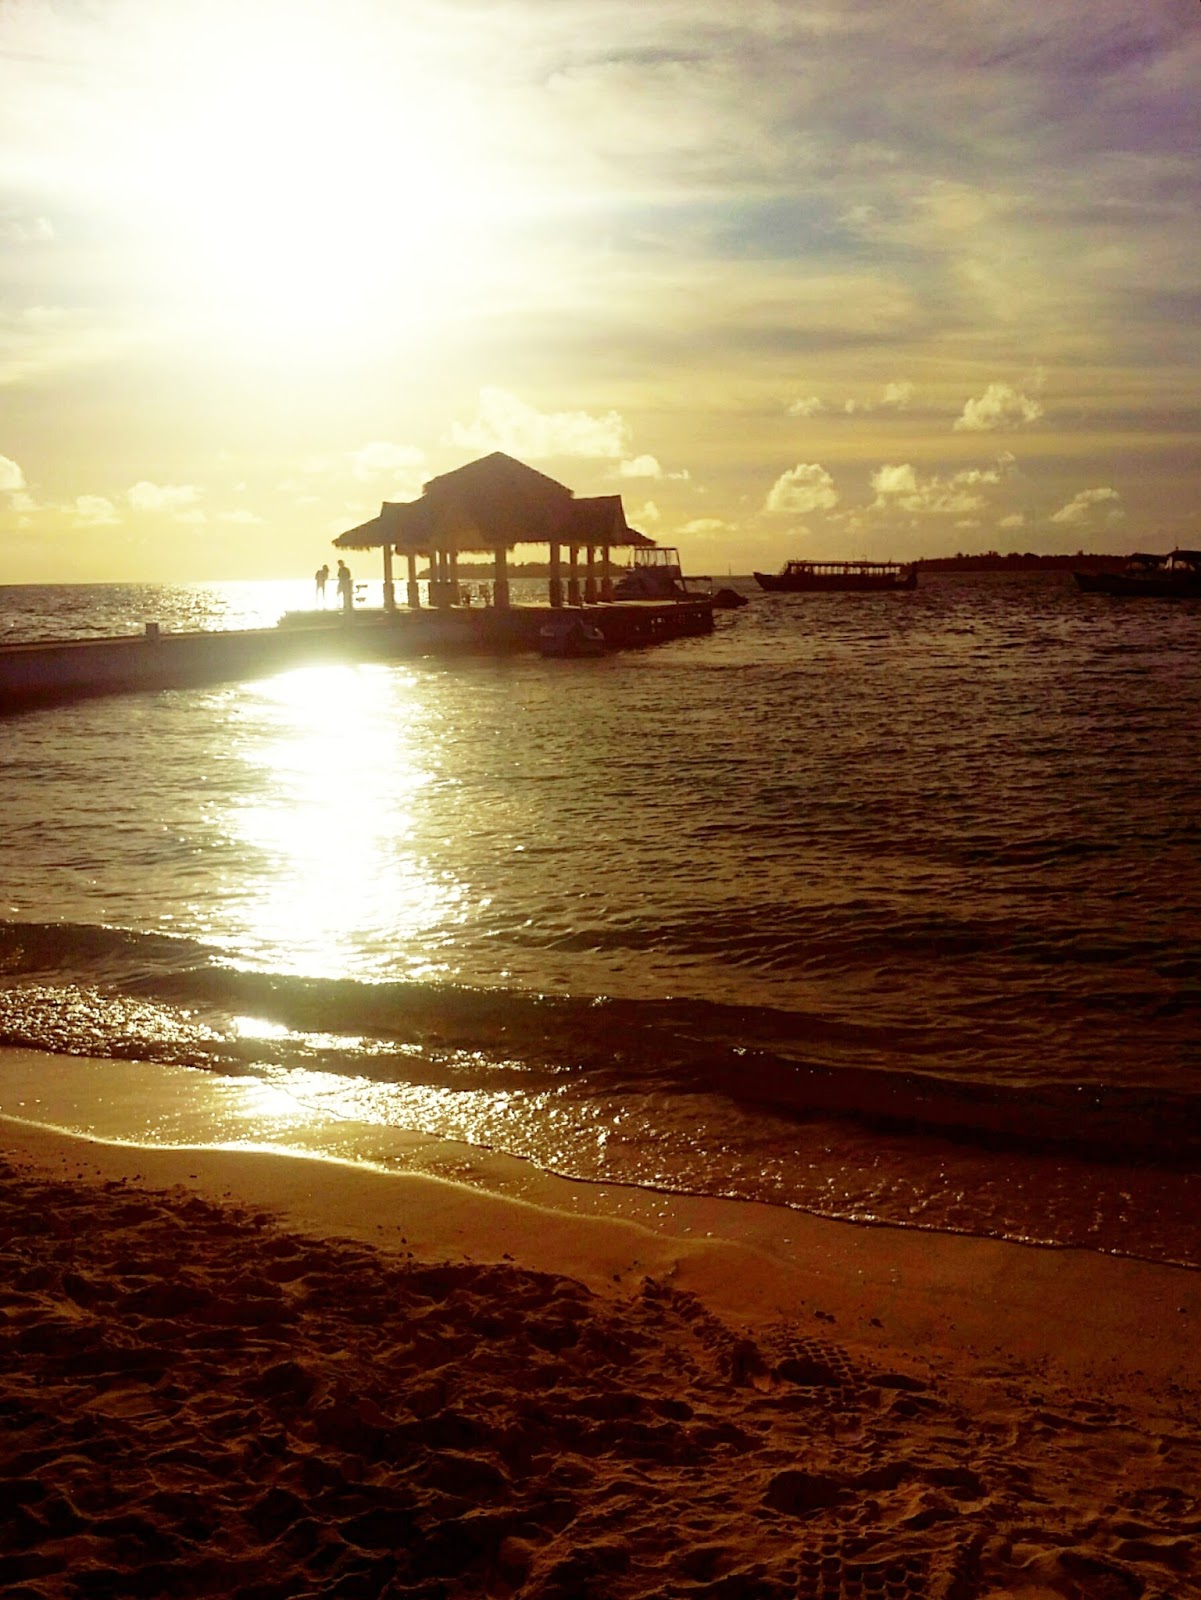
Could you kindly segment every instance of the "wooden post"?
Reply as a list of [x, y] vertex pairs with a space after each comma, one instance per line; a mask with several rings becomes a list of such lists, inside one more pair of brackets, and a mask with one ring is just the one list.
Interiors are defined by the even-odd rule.
[[460, 599], [458, 582], [457, 547], [447, 553], [448, 605], [458, 605]]
[[495, 571], [493, 604], [496, 609], [507, 609], [509, 605], [509, 584], [507, 574], [507, 554], [505, 546], [501, 544], [496, 547], [495, 558]]
[[592, 605], [597, 602], [598, 594], [595, 573], [595, 547], [589, 543], [586, 547], [586, 573], [584, 591], [584, 599], [586, 604]]
[[573, 543], [569, 545], [569, 557], [568, 604], [572, 606], [580, 606], [581, 598], [578, 570], [578, 555], [579, 547]]
[[417, 609], [421, 606], [419, 585], [417, 574], [417, 557], [415, 552], [409, 552], [407, 556], [407, 601], [410, 608]]
[[561, 548], [559, 542], [551, 542], [549, 549], [549, 584], [548, 595], [550, 607], [561, 608], [563, 604], [563, 585], [561, 571]]
[[601, 601], [611, 602], [614, 598], [609, 545], [604, 545], [602, 549], [602, 557], [601, 561], [602, 569], [600, 592]]
[[393, 547], [386, 543], [383, 547], [383, 598], [385, 612], [392, 613], [396, 610], [393, 576]]

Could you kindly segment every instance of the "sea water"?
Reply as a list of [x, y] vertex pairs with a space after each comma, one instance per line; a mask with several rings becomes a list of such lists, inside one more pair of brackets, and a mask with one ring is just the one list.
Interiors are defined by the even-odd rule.
[[[488, 1148], [579, 1179], [753, 1199], [864, 1222], [950, 1229], [1201, 1265], [1201, 824], [1197, 777], [1201, 603], [1082, 596], [1064, 574], [937, 575], [905, 595], [749, 595], [709, 636], [579, 662], [525, 657], [313, 667], [247, 683], [116, 697], [27, 713], [0, 722], [0, 1045], [138, 1064], [148, 1083], [166, 1066], [257, 1079], [353, 1130], [403, 1127]], [[0, 588], [0, 639], [264, 624], [313, 600], [310, 584]]]

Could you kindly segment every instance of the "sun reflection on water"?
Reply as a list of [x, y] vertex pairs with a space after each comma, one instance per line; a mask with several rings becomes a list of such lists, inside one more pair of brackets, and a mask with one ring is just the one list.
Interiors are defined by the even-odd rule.
[[273, 966], [297, 973], [363, 977], [363, 947], [374, 950], [376, 976], [427, 978], [446, 970], [422, 941], [424, 936], [455, 921], [456, 906], [466, 899], [463, 885], [444, 869], [432, 870], [421, 845], [419, 798], [439, 777], [424, 731], [424, 715], [414, 680], [386, 670], [320, 667], [285, 674], [262, 684], [238, 753], [256, 779], [227, 820], [238, 845], [249, 846], [262, 864], [262, 873], [245, 885], [239, 911], [248, 955], [269, 950]]

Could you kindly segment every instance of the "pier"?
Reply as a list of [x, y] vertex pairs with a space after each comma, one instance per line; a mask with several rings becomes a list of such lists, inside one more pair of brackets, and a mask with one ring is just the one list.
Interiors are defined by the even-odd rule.
[[[540, 632], [551, 617], [573, 616], [599, 630], [608, 650], [640, 647], [713, 631], [713, 602], [677, 584], [661, 599], [615, 599], [613, 548], [658, 554], [654, 541], [627, 524], [619, 495], [576, 498], [572, 490], [499, 451], [428, 481], [416, 502], [382, 504], [379, 515], [333, 540], [339, 551], [379, 551], [383, 562], [383, 610], [354, 609], [351, 573], [344, 571], [345, 604], [338, 610], [289, 613], [272, 629], [168, 633], [149, 620], [142, 635], [0, 645], [0, 715], [30, 707], [137, 690], [159, 690], [247, 680], [305, 664], [388, 661], [432, 655], [503, 655], [540, 649]], [[517, 545], [547, 546], [549, 579], [545, 604], [511, 604], [508, 555]], [[466, 604], [466, 570], [489, 573], [491, 605]], [[407, 563], [406, 605], [397, 605], [394, 561]], [[461, 555], [484, 555], [489, 563], [461, 569]], [[428, 563], [424, 605], [417, 564]]]
[[[0, 645], [0, 714], [116, 693], [194, 687], [256, 678], [292, 668], [325, 663], [362, 663], [440, 656], [504, 655], [538, 651], [540, 630], [555, 612], [548, 604], [499, 608], [452, 607], [381, 611], [291, 613], [272, 629], [168, 633], [150, 623], [142, 635]], [[571, 613], [600, 629], [610, 650], [636, 648], [713, 630], [712, 606], [706, 601], [608, 603], [571, 608]]]

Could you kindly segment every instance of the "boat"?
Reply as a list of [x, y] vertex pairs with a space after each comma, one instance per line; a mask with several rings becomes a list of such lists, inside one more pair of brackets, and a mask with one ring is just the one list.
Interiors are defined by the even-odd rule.
[[1201, 552], [1175, 549], [1167, 554], [1134, 553], [1128, 558], [1125, 567], [1115, 572], [1091, 572], [1076, 570], [1074, 576], [1078, 588], [1084, 593], [1098, 593], [1116, 596], [1179, 597], [1201, 596]]
[[795, 559], [787, 561], [778, 573], [772, 574], [757, 572], [753, 574], [761, 589], [772, 592], [908, 591], [917, 587], [917, 564], [871, 561], [819, 561]]
[[708, 577], [687, 577], [683, 575], [678, 550], [672, 547], [654, 546], [633, 548], [633, 563], [614, 586], [614, 598], [619, 601], [642, 600], [693, 600], [709, 598], [712, 580]]
[[607, 649], [605, 637], [599, 628], [584, 616], [575, 612], [560, 612], [548, 620], [539, 630], [538, 641], [540, 654], [545, 657], [566, 658], [593, 657], [603, 655]]

